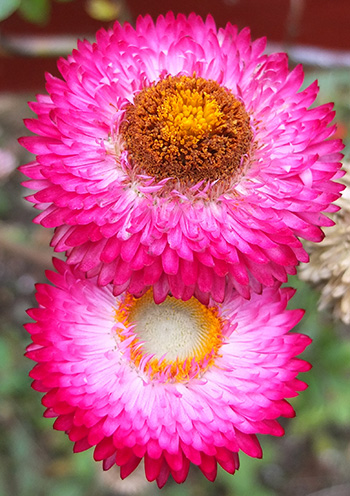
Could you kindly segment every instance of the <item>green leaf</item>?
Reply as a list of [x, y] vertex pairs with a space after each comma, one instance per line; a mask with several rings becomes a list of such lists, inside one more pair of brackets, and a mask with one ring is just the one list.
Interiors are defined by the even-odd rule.
[[45, 24], [48, 20], [50, 12], [50, 4], [49, 0], [21, 0], [19, 11], [20, 13], [27, 21], [38, 24]]
[[15, 10], [19, 7], [21, 0], [1, 0], [0, 3], [0, 20], [3, 20], [10, 16]]

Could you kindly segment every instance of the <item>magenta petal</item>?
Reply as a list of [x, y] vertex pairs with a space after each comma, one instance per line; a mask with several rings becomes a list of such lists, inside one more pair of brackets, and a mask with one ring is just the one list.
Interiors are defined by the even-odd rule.
[[162, 255], [162, 261], [164, 272], [167, 274], [173, 275], [177, 274], [177, 273], [179, 269], [179, 258], [176, 252], [168, 246], [167, 245]]
[[151, 482], [152, 481], [156, 480], [158, 478], [164, 461], [163, 456], [159, 456], [161, 457], [155, 459], [150, 457], [147, 453], [144, 460], [145, 466], [145, 473], [147, 480]]
[[121, 479], [124, 479], [134, 471], [140, 463], [141, 459], [135, 456], [133, 456], [128, 462], [120, 467], [120, 475]]
[[94, 459], [97, 461], [103, 460], [110, 457], [114, 453], [116, 452], [113, 442], [111, 438], [104, 438], [96, 447], [94, 451]]

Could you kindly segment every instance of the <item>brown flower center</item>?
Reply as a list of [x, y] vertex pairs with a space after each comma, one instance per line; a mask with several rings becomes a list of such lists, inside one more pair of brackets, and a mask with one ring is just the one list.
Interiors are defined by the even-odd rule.
[[143, 89], [134, 99], [134, 103], [128, 105], [120, 130], [126, 145], [132, 165], [145, 174], [161, 179], [172, 177], [184, 182], [195, 182], [231, 178], [242, 169], [243, 156], [249, 151], [252, 135], [248, 115], [242, 103], [235, 98], [227, 89], [220, 86], [217, 82], [196, 77], [178, 76], [169, 76], [155, 85]]

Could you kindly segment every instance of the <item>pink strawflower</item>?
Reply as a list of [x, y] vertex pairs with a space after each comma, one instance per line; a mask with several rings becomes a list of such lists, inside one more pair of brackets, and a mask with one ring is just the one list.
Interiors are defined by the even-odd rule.
[[128, 293], [115, 297], [112, 292], [112, 286], [98, 287], [94, 278], [89, 279], [63, 261], [55, 260], [56, 272], [49, 272], [49, 279], [55, 285], [43, 284], [37, 286], [38, 307], [28, 312], [35, 321], [26, 325], [34, 343], [28, 347], [27, 356], [38, 363], [31, 372], [34, 389], [45, 393], [42, 402], [47, 408], [45, 417], [57, 417], [54, 427], [67, 433], [77, 452], [94, 447], [94, 460], [103, 460], [104, 470], [118, 464], [123, 479], [144, 459], [146, 478], [163, 487], [170, 473], [177, 483], [185, 481], [191, 463], [197, 465], [209, 480], [215, 480], [218, 463], [231, 474], [239, 467], [238, 451], [243, 451], [253, 457], [262, 457], [262, 452], [256, 434], [283, 435], [283, 429], [275, 419], [294, 416], [293, 407], [284, 399], [295, 396], [307, 386], [295, 377], [310, 368], [308, 363], [295, 357], [311, 342], [307, 336], [288, 332], [302, 317], [302, 310], [286, 310], [286, 306], [294, 291], [288, 288], [265, 288], [261, 295], [253, 294], [249, 301], [234, 291], [220, 305], [211, 300], [207, 307], [193, 297], [187, 302], [168, 296], [162, 304], [156, 304], [150, 292], [137, 299]]
[[31, 180], [25, 185], [37, 192], [28, 198], [42, 212], [35, 221], [56, 230], [52, 243], [56, 251], [67, 252], [69, 264], [75, 264], [90, 277], [97, 275], [100, 286], [113, 282], [115, 295], [127, 291], [140, 296], [152, 285], [156, 302], [162, 302], [170, 291], [177, 298], [187, 299], [193, 295], [205, 302], [210, 296], [219, 302], [223, 301], [227, 281], [246, 297], [253, 291], [287, 280], [287, 274], [295, 274], [295, 265], [308, 259], [299, 238], [319, 242], [323, 236], [320, 227], [333, 224], [322, 212], [332, 212], [342, 186], [332, 181], [340, 176], [341, 140], [328, 140], [334, 133], [332, 103], [309, 109], [319, 91], [316, 82], [302, 91], [303, 71], [300, 65], [290, 72], [286, 54], [264, 55], [265, 39], [251, 42], [249, 29], [238, 30], [230, 24], [218, 31], [211, 16], [204, 21], [193, 13], [187, 17], [170, 13], [154, 22], [148, 16], [138, 18], [136, 28], [116, 23], [110, 31], [99, 30], [96, 43], [82, 41], [69, 57], [58, 62], [62, 80], [47, 74], [47, 94], [29, 105], [39, 118], [26, 120], [27, 128], [38, 135], [22, 138], [21, 142], [37, 159], [21, 169]]

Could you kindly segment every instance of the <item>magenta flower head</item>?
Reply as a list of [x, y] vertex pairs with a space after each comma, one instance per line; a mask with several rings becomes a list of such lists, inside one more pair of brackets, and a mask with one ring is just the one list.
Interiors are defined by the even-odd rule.
[[211, 300], [206, 306], [193, 297], [185, 302], [168, 295], [163, 303], [156, 304], [150, 291], [138, 299], [127, 293], [114, 297], [111, 285], [99, 288], [95, 278], [88, 279], [65, 262], [55, 260], [56, 271], [47, 274], [54, 285], [44, 284], [37, 287], [38, 307], [28, 312], [35, 321], [25, 326], [33, 339], [26, 355], [37, 363], [31, 372], [34, 389], [45, 393], [42, 402], [47, 408], [45, 417], [57, 417], [54, 427], [67, 433], [77, 452], [93, 447], [95, 461], [103, 460], [104, 470], [118, 464], [122, 479], [132, 472], [144, 458], [146, 478], [163, 487], [170, 473], [178, 483], [185, 481], [191, 463], [198, 466], [209, 480], [215, 480], [218, 462], [228, 473], [234, 473], [239, 464], [238, 454], [240, 450], [253, 457], [261, 457], [262, 452], [256, 434], [283, 435], [283, 430], [276, 419], [281, 416], [292, 417], [295, 413], [285, 398], [293, 397], [307, 385], [295, 377], [310, 368], [308, 363], [296, 357], [311, 342], [307, 336], [287, 332], [302, 318], [302, 310], [286, 310], [286, 306], [293, 293], [291, 289], [265, 288], [261, 295], [253, 294], [249, 301], [234, 291], [220, 305]]
[[39, 95], [31, 107], [38, 117], [26, 121], [26, 126], [37, 135], [23, 138], [20, 142], [37, 157], [21, 169], [31, 180], [25, 184], [35, 192], [29, 199], [41, 212], [35, 221], [47, 227], [56, 228], [52, 243], [56, 251], [67, 252], [68, 264], [75, 264], [90, 277], [98, 276], [98, 285], [113, 284], [115, 295], [127, 290], [136, 296], [142, 295], [152, 285], [155, 302], [163, 302], [169, 293], [185, 301], [194, 295], [202, 301], [223, 301], [227, 284], [246, 297], [253, 291], [285, 281], [299, 262], [308, 260], [299, 238], [319, 242], [323, 236], [320, 227], [333, 223], [322, 213], [336, 210], [331, 203], [338, 198], [342, 186], [332, 181], [340, 176], [341, 141], [329, 139], [334, 133], [332, 104], [309, 109], [319, 91], [316, 82], [302, 91], [303, 71], [300, 65], [290, 72], [286, 54], [264, 55], [265, 39], [251, 40], [248, 28], [239, 31], [231, 23], [218, 30], [211, 16], [204, 21], [193, 13], [187, 17], [170, 13], [153, 22], [149, 16], [137, 20], [136, 28], [116, 23], [111, 30], [98, 32], [96, 44], [81, 40], [71, 56], [58, 62], [62, 79], [47, 75], [47, 95]]

